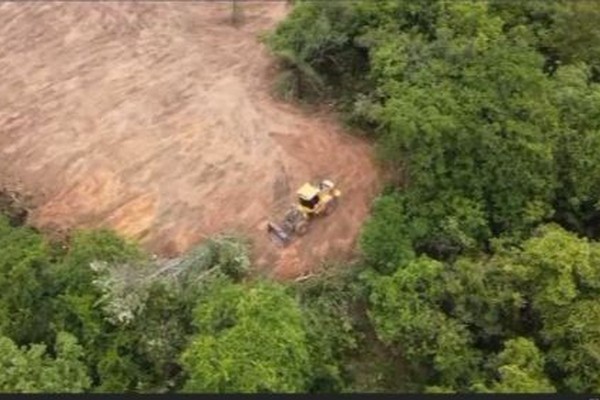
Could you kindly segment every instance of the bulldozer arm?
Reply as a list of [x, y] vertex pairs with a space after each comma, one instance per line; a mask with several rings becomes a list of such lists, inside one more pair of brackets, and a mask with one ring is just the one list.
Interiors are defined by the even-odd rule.
[[285, 246], [291, 242], [291, 235], [286, 232], [281, 226], [273, 222], [269, 222], [267, 226], [267, 230], [270, 237], [272, 241], [280, 245], [281, 246]]
[[296, 229], [301, 223], [305, 222], [305, 218], [296, 206], [292, 205], [285, 215], [283, 219], [279, 224], [271, 221], [267, 224], [267, 230], [271, 240], [280, 245], [285, 246], [291, 242], [293, 235], [297, 233]]

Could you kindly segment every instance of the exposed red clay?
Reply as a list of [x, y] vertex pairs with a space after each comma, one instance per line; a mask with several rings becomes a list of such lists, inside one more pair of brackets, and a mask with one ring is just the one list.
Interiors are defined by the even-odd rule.
[[[137, 240], [148, 250], [164, 256], [175, 256], [200, 243], [207, 236], [224, 231], [242, 232], [252, 239], [255, 263], [260, 269], [284, 280], [316, 269], [323, 260], [349, 256], [376, 190], [377, 175], [368, 144], [343, 132], [331, 114], [314, 115], [273, 98], [269, 90], [275, 77], [273, 59], [258, 39], [258, 34], [274, 27], [289, 10], [284, 2], [242, 3], [244, 21], [236, 28], [230, 23], [231, 3], [186, 3], [0, 3], [0, 180], [19, 182], [34, 196], [36, 207], [29, 222], [41, 228], [76, 228], [109, 227]], [[279, 216], [292, 201], [295, 189], [304, 181], [328, 177], [335, 181], [344, 194], [334, 215], [314, 222], [308, 234], [282, 251], [269, 241], [263, 224], [273, 216]]]

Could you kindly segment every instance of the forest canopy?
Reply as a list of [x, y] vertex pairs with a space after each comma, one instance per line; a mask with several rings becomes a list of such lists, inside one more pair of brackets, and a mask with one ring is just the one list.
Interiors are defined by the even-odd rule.
[[597, 60], [600, 8], [594, 1], [416, 1], [301, 2], [268, 40], [275, 54], [281, 54], [284, 67], [293, 72], [293, 88], [301, 100], [317, 102], [326, 97], [334, 97], [344, 118], [374, 140], [382, 163], [393, 172], [388, 187], [374, 203], [372, 217], [364, 227], [360, 245], [365, 269], [361, 276], [368, 305], [367, 314], [379, 340], [408, 367], [419, 390], [438, 392], [550, 392], [554, 391], [593, 392], [600, 390], [600, 365], [595, 355], [600, 350], [595, 319], [598, 306], [598, 231], [600, 199], [600, 107], [600, 72]]

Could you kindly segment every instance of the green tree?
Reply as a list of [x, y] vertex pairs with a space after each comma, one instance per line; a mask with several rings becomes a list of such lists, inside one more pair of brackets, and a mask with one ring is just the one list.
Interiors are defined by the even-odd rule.
[[477, 340], [484, 343], [490, 343], [519, 331], [522, 321], [522, 315], [527, 299], [522, 289], [523, 281], [520, 277], [523, 267], [512, 261], [509, 257], [498, 255], [490, 259], [486, 257], [481, 259], [461, 258], [447, 268], [445, 283], [448, 297], [446, 301], [451, 314], [469, 327]]
[[13, 341], [6, 337], [0, 337], [0, 368], [2, 372], [0, 376], [0, 391], [18, 393], [55, 393], [82, 392], [90, 388], [90, 380], [86, 373], [86, 366], [81, 360], [84, 351], [77, 343], [76, 339], [72, 335], [62, 332], [57, 335], [55, 347], [55, 357], [48, 356], [45, 345], [38, 344], [19, 348]]
[[595, 221], [598, 217], [598, 202], [600, 198], [600, 156], [596, 150], [600, 144], [600, 119], [598, 112], [600, 105], [600, 86], [596, 83], [591, 83], [591, 70], [585, 63], [560, 67], [553, 78], [554, 90], [553, 99], [559, 110], [561, 117], [561, 134], [555, 150], [555, 157], [559, 175], [559, 187], [556, 194], [556, 204], [558, 211], [557, 219], [566, 226], [592, 237], [597, 236], [599, 232]]
[[431, 371], [426, 379], [432, 379], [443, 386], [455, 387], [469, 383], [477, 372], [481, 356], [473, 347], [471, 335], [464, 325], [444, 313], [440, 306], [445, 295], [444, 286], [443, 267], [441, 263], [424, 258], [420, 258], [400, 268], [391, 276], [375, 276], [367, 273], [365, 277], [370, 288], [369, 301], [369, 315], [380, 339], [394, 351], [410, 361], [416, 367], [428, 367]]
[[[109, 375], [116, 370], [107, 367], [107, 358], [119, 358], [120, 362], [132, 365], [133, 352], [121, 346], [119, 351], [115, 350], [118, 341], [123, 341], [125, 335], [117, 330], [107, 319], [100, 305], [102, 294], [94, 282], [99, 276], [92, 266], [96, 262], [118, 263], [137, 262], [143, 259], [143, 255], [135, 245], [124, 240], [111, 231], [101, 230], [97, 231], [81, 231], [76, 233], [68, 244], [66, 254], [52, 266], [52, 275], [58, 291], [52, 300], [54, 311], [52, 322], [57, 330], [63, 330], [74, 334], [85, 349], [85, 360], [91, 372], [90, 376], [94, 385], [106, 391], [119, 391], [134, 388], [137, 378], [126, 379], [123, 374], [118, 380]], [[128, 378], [135, 368], [126, 368]], [[109, 380], [114, 383], [106, 384]]]
[[434, 356], [436, 350], [435, 345], [439, 326], [444, 323], [444, 315], [436, 309], [435, 304], [443, 297], [442, 264], [425, 258], [421, 258], [408, 264], [404, 268], [400, 268], [391, 276], [367, 276], [370, 288], [370, 316], [373, 321], [379, 336], [385, 343], [402, 343], [404, 353], [410, 358]]
[[600, 333], [598, 329], [600, 321], [600, 301], [588, 299], [577, 301], [567, 306], [562, 307], [552, 314], [546, 315], [544, 319], [544, 326], [541, 333], [546, 344], [550, 347], [547, 357], [554, 372], [565, 377], [563, 383], [568, 390], [577, 393], [586, 392], [590, 393], [600, 390], [600, 360], [598, 356], [600, 349]]
[[208, 297], [198, 305], [195, 320], [199, 333], [193, 337], [191, 343], [182, 355], [182, 362], [188, 377], [184, 390], [190, 392], [300, 392], [305, 390], [309, 364], [306, 336], [299, 308], [295, 301], [277, 284], [259, 283], [251, 287], [235, 286], [225, 282], [214, 287]]
[[570, 304], [579, 294], [576, 280], [579, 271], [584, 272], [590, 269], [589, 245], [583, 240], [579, 240], [574, 236], [555, 226], [548, 226], [541, 230], [540, 236], [531, 238], [524, 243], [524, 250], [522, 254], [522, 260], [530, 267], [528, 280], [535, 286], [530, 289], [533, 296], [534, 306], [543, 314], [551, 314], [560, 307]]
[[306, 328], [311, 368], [310, 381], [307, 387], [307, 392], [327, 393], [345, 391], [351, 384], [354, 377], [349, 366], [353, 358], [361, 357], [360, 350], [369, 345], [360, 342], [364, 339], [355, 314], [356, 301], [362, 298], [361, 288], [356, 283], [359, 269], [354, 265], [350, 268], [346, 265], [329, 265], [322, 273], [307, 280], [294, 285], [294, 289], [299, 296], [302, 309], [302, 315]]
[[366, 259], [382, 272], [393, 272], [397, 267], [414, 259], [413, 241], [411, 235], [414, 231], [409, 224], [408, 212], [401, 197], [393, 195], [388, 195], [376, 199], [373, 205], [374, 212], [372, 216], [363, 227], [360, 240], [360, 247]]
[[52, 308], [46, 297], [52, 293], [54, 284], [48, 272], [50, 251], [49, 247], [42, 237], [30, 228], [24, 227], [13, 228], [4, 217], [0, 217], [0, 333], [9, 337], [19, 344], [25, 344], [31, 342], [45, 342], [51, 333], [49, 324], [52, 313]]
[[498, 378], [488, 389], [480, 385], [475, 385], [474, 390], [479, 391], [498, 393], [552, 393], [556, 391], [544, 372], [544, 356], [532, 341], [522, 337], [514, 339], [507, 340], [504, 345], [504, 350], [493, 360]]
[[580, 0], [578, 1], [571, 1], [559, 2], [554, 15], [552, 29], [548, 30], [545, 39], [544, 44], [555, 52], [562, 64], [571, 64], [579, 62], [585, 62], [591, 65], [595, 72], [596, 82], [600, 76], [600, 30], [600, 10], [596, 2], [592, 0]]

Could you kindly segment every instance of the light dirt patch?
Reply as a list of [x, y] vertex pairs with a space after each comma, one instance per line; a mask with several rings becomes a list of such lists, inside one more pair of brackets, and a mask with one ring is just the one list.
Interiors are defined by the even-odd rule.
[[[342, 132], [331, 115], [313, 115], [273, 99], [268, 92], [274, 78], [274, 62], [256, 36], [276, 25], [288, 11], [284, 2], [243, 3], [244, 23], [236, 28], [230, 24], [231, 3], [164, 3], [38, 3], [0, 3], [0, 178], [16, 179], [35, 195], [37, 210], [30, 215], [30, 223], [40, 227], [110, 227], [139, 240], [148, 250], [167, 256], [179, 254], [198, 244], [207, 236], [229, 229], [247, 234], [254, 242], [255, 264], [278, 277], [290, 278], [317, 267], [322, 260], [349, 254], [376, 190], [377, 176], [368, 145]], [[305, 181], [327, 177], [337, 182], [344, 196], [334, 215], [312, 224], [310, 232], [283, 252], [268, 241], [264, 224], [272, 215], [280, 215], [291, 202], [294, 190]]]

